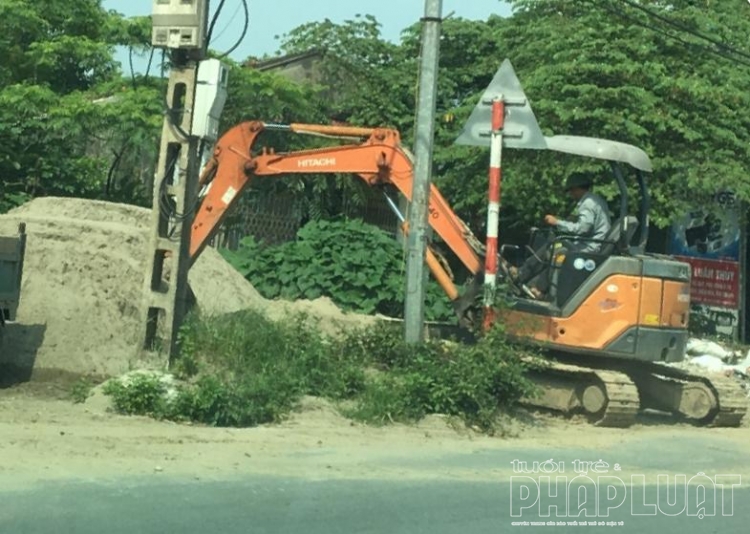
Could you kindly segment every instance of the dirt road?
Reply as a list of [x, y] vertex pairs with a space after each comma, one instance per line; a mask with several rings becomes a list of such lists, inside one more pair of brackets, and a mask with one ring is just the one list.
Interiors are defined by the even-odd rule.
[[303, 409], [282, 424], [249, 429], [219, 429], [159, 422], [145, 418], [116, 416], [106, 411], [107, 398], [99, 395], [80, 405], [64, 399], [66, 388], [42, 383], [29, 383], [0, 393], [0, 466], [6, 491], [38, 482], [54, 480], [98, 481], [119, 477], [164, 476], [205, 480], [257, 475], [303, 477], [309, 480], [348, 479], [407, 479], [498, 480], [512, 475], [514, 460], [543, 462], [551, 458], [551, 451], [570, 464], [574, 459], [622, 464], [624, 473], [642, 473], [649, 477], [663, 471], [693, 474], [699, 472], [750, 473], [750, 429], [703, 429], [680, 425], [639, 425], [626, 430], [594, 428], [545, 416], [531, 417], [509, 424], [509, 437], [486, 437], [450, 424], [446, 418], [431, 417], [415, 427], [399, 425], [377, 428], [353, 423], [339, 416], [328, 404], [308, 398]]

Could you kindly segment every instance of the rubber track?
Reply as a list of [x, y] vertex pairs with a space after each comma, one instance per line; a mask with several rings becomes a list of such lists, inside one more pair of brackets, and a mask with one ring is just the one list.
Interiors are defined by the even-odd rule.
[[592, 423], [597, 426], [624, 428], [631, 426], [635, 421], [636, 416], [639, 412], [640, 402], [637, 388], [633, 381], [625, 373], [609, 370], [601, 370], [548, 360], [546, 360], [549, 365], [542, 373], [551, 371], [555, 374], [567, 377], [574, 387], [582, 383], [598, 382], [599, 385], [604, 387], [607, 403], [602, 412], [595, 414], [587, 414]]
[[608, 400], [607, 406], [601, 419], [595, 422], [596, 426], [625, 428], [631, 426], [634, 422], [640, 408], [640, 401], [637, 387], [626, 374], [614, 371], [597, 370], [593, 371], [605, 386]]
[[653, 374], [665, 376], [674, 379], [691, 382], [700, 382], [706, 385], [715, 396], [719, 410], [709, 419], [701, 422], [704, 426], [715, 427], [738, 427], [747, 411], [749, 402], [745, 392], [739, 383], [731, 377], [716, 375], [709, 378], [704, 376], [691, 373], [685, 370], [673, 367], [669, 367], [654, 363], [651, 370]]
[[[621, 428], [626, 428], [634, 424], [640, 409], [640, 399], [636, 384], [624, 371], [598, 369], [548, 360], [549, 367], [545, 370], [568, 378], [571, 384], [597, 382], [604, 387], [608, 402], [602, 414], [588, 415], [592, 423], [597, 426]], [[710, 378], [694, 374], [682, 369], [666, 366], [656, 363], [639, 362], [639, 372], [645, 371], [671, 379], [687, 382], [699, 382], [705, 385], [714, 396], [719, 409], [698, 424], [708, 427], [738, 427], [746, 414], [749, 403], [744, 390], [733, 378], [719, 375]]]
[[[640, 399], [636, 385], [627, 373], [629, 369], [639, 372], [647, 372], [676, 380], [701, 382], [714, 394], [719, 410], [707, 419], [697, 423], [707, 427], [739, 427], [750, 405], [747, 394], [735, 379], [718, 375], [710, 378], [656, 362], [633, 361], [629, 362], [617, 361], [600, 362], [595, 359], [591, 362], [592, 366], [580, 366], [575, 364], [559, 362], [550, 358], [543, 358], [549, 366], [547, 369], [558, 374], [570, 376], [573, 383], [598, 381], [600, 385], [604, 386], [608, 401], [603, 413], [599, 418], [589, 416], [595, 426], [626, 428], [631, 426], [640, 410]], [[608, 365], [615, 365], [616, 370], [600, 368]], [[582, 377], [577, 380], [572, 379], [574, 373]], [[533, 406], [533, 401], [526, 402]]]

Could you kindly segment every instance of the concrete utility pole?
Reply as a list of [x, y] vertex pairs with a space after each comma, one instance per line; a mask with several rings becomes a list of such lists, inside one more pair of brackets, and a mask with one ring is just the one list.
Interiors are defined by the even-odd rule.
[[188, 308], [188, 288], [189, 250], [192, 216], [197, 200], [200, 159], [198, 147], [200, 138], [193, 134], [193, 121], [199, 62], [206, 57], [206, 34], [208, 23], [208, 0], [153, 0], [153, 47], [168, 49], [172, 63], [167, 93], [165, 114], [158, 165], [153, 190], [152, 230], [148, 254], [148, 268], [144, 284], [146, 319], [144, 349], [160, 348], [169, 355], [170, 360], [176, 356], [178, 331]]
[[427, 243], [429, 202], [435, 123], [435, 115], [441, 26], [442, 20], [442, 0], [426, 0], [423, 32], [415, 148], [415, 172], [409, 221], [406, 292], [405, 301], [405, 340], [410, 343], [419, 343], [424, 339], [424, 307], [427, 271], [425, 261]]

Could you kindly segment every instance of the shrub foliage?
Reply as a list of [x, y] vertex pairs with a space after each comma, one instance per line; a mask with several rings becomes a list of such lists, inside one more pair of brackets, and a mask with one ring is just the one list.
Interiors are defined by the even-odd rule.
[[[297, 240], [274, 246], [262, 247], [251, 237], [245, 238], [237, 251], [224, 250], [223, 254], [255, 287], [264, 297], [292, 300], [328, 297], [344, 310], [368, 314], [378, 313], [391, 317], [402, 317], [404, 305], [405, 263], [403, 250], [397, 241], [380, 228], [356, 220], [328, 221], [321, 220], [308, 223], [299, 231]], [[426, 316], [428, 320], [447, 321], [454, 319], [454, 313], [449, 300], [434, 280], [429, 279], [426, 304]]]
[[535, 390], [524, 372], [536, 364], [508, 341], [500, 328], [494, 330], [473, 345], [439, 341], [428, 341], [420, 345], [405, 344], [399, 329], [387, 324], [350, 332], [336, 339], [323, 335], [307, 317], [299, 316], [285, 322], [275, 322], [256, 311], [243, 311], [230, 316], [207, 318], [192, 317], [182, 332], [182, 356], [174, 372], [181, 380], [176, 393], [167, 400], [163, 381], [147, 377], [112, 383], [104, 390], [113, 396], [115, 409], [121, 413], [149, 415], [172, 420], [187, 420], [215, 426], [252, 426], [280, 421], [292, 411], [303, 396], [322, 397], [341, 404], [342, 414], [367, 423], [414, 422], [430, 414], [454, 415], [487, 432], [494, 432], [499, 415], [510, 410], [521, 397], [533, 395]]

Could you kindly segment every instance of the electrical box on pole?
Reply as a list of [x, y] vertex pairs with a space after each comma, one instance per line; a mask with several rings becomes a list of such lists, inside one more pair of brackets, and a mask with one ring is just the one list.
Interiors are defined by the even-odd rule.
[[201, 168], [213, 154], [213, 146], [219, 136], [219, 124], [221, 115], [227, 99], [229, 70], [227, 66], [216, 59], [207, 59], [200, 62], [198, 67], [192, 130], [193, 135], [202, 140], [201, 161]]
[[200, 62], [198, 70], [192, 131], [194, 135], [212, 143], [218, 139], [219, 133], [219, 122], [227, 97], [228, 79], [229, 69], [217, 59], [208, 59]]
[[205, 43], [207, 27], [208, 5], [210, 0], [153, 0], [152, 11], [152, 43], [154, 47], [162, 48], [177, 49], [205, 50]]

